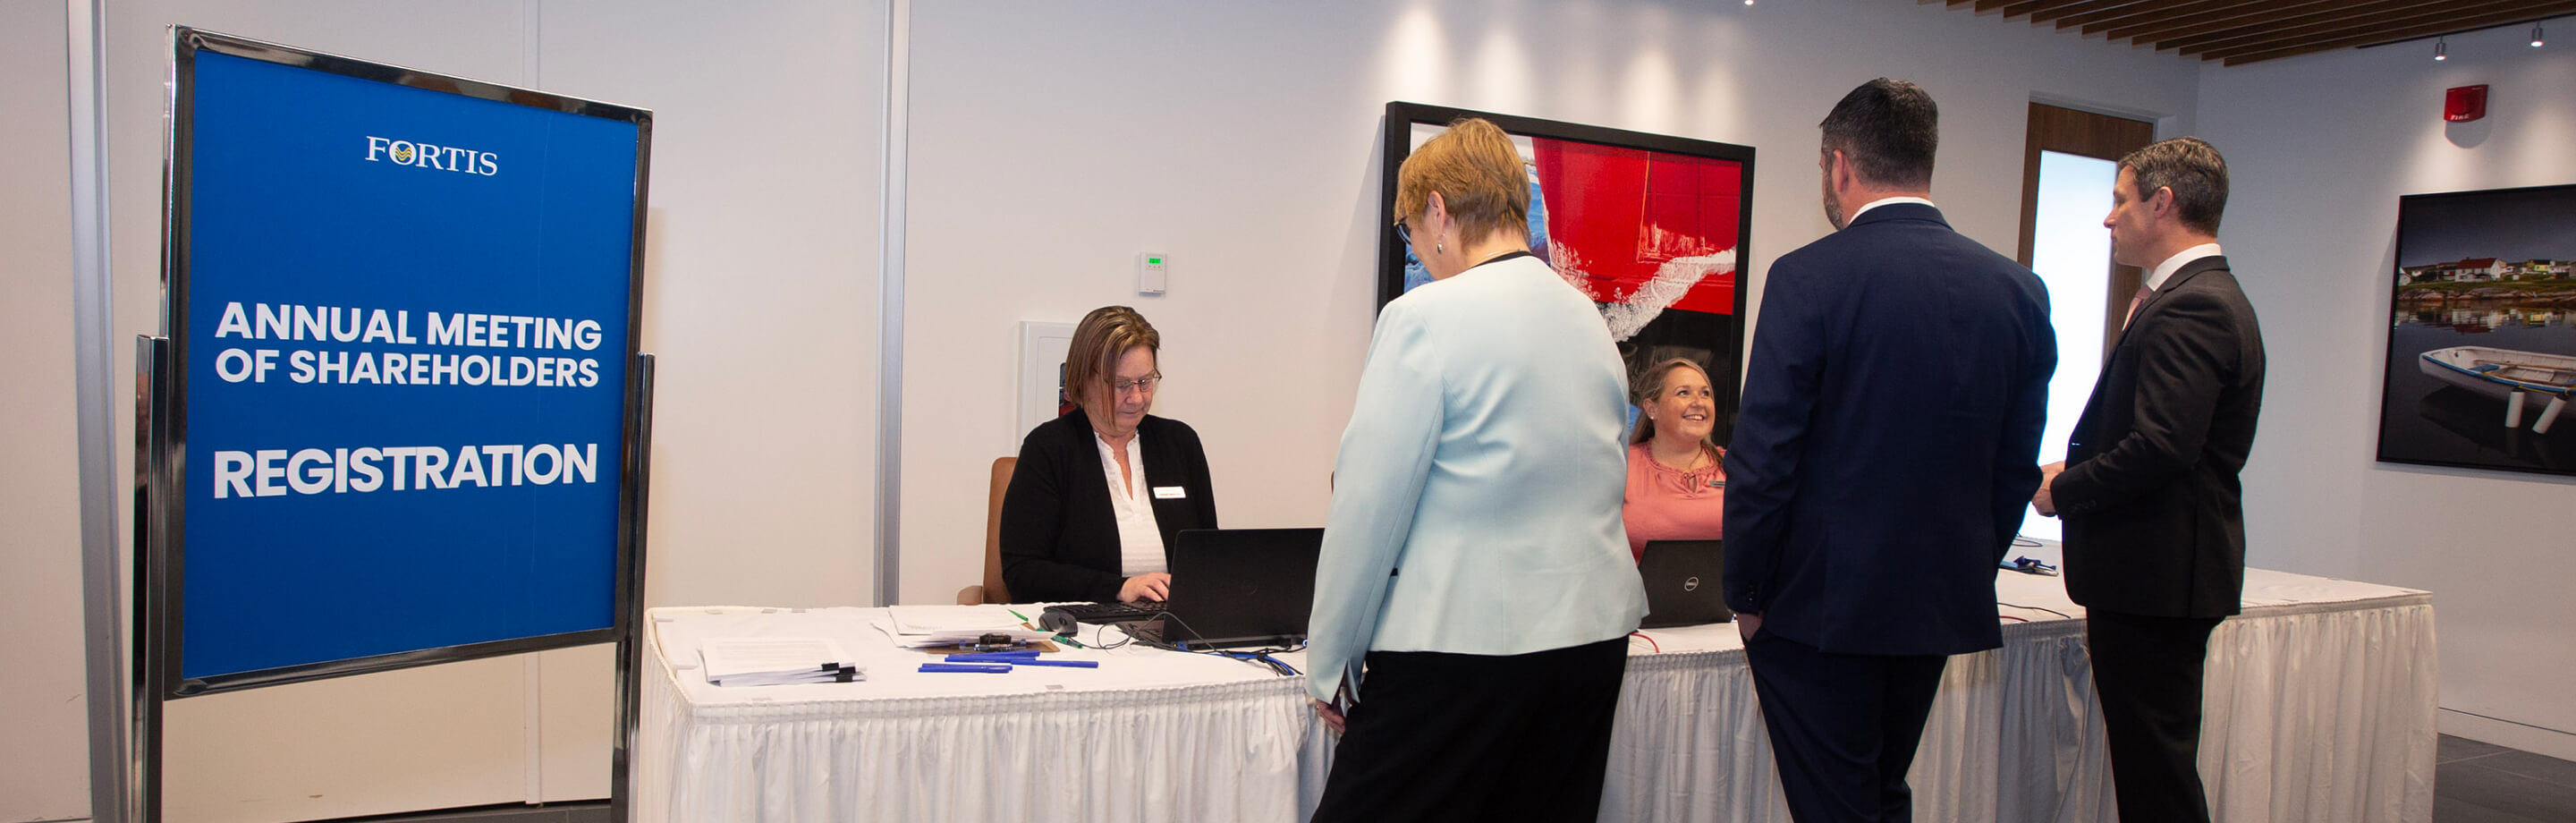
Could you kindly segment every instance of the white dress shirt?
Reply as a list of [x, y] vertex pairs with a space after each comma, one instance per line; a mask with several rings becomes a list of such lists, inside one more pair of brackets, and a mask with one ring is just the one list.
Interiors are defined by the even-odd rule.
[[2196, 260], [2208, 257], [2220, 256], [2223, 252], [2217, 243], [2205, 243], [2188, 248], [2168, 258], [2156, 266], [2142, 285], [2151, 290], [2161, 289], [2166, 281], [2182, 266]]
[[1907, 196], [1896, 196], [1875, 200], [1863, 205], [1846, 216], [1845, 220], [1846, 224], [1856, 219], [1863, 213], [1869, 210], [1883, 205], [1900, 204], [1907, 203], [1938, 207], [1926, 198]]
[[1094, 433], [1108, 484], [1120, 542], [1121, 575], [1127, 577], [1168, 570], [1168, 561], [1150, 499], [1140, 493], [1146, 485], [1139, 446], [1141, 434], [1129, 437], [1124, 450], [1133, 480], [1122, 477], [1116, 450], [1096, 430]]

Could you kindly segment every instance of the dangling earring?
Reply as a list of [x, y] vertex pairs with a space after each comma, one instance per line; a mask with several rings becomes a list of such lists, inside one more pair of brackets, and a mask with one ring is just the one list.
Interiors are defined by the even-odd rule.
[[1437, 242], [1435, 244], [1435, 253], [1445, 253], [1445, 243]]

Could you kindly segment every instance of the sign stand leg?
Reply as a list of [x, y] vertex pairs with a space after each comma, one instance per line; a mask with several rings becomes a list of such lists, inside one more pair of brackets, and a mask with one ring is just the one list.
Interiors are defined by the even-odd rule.
[[170, 635], [162, 630], [168, 604], [163, 601], [169, 533], [168, 504], [179, 492], [167, 473], [172, 465], [172, 390], [176, 363], [169, 363], [170, 339], [139, 334], [136, 341], [138, 391], [135, 462], [133, 574], [135, 596], [129, 642], [133, 657], [130, 671], [132, 784], [125, 794], [129, 821], [156, 823], [161, 820], [162, 718]]
[[625, 451], [622, 473], [626, 515], [620, 529], [622, 548], [618, 585], [617, 689], [609, 816], [611, 823], [626, 823], [633, 819], [634, 750], [640, 719], [641, 640], [644, 613], [642, 583], [645, 560], [653, 399], [655, 382], [654, 354], [639, 354], [631, 367], [635, 394], [628, 429], [631, 441]]

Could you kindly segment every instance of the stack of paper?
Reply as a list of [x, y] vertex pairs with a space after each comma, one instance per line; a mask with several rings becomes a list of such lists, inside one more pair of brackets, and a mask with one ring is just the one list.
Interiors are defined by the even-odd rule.
[[851, 682], [865, 679], [865, 673], [832, 639], [817, 637], [736, 637], [707, 639], [699, 649], [709, 683], [720, 686], [741, 686]]
[[907, 606], [897, 605], [889, 608], [891, 620], [878, 625], [892, 635], [899, 646], [914, 647], [972, 644], [986, 634], [998, 634], [1015, 641], [1043, 640], [1051, 637], [1052, 633], [1030, 627], [1003, 606]]

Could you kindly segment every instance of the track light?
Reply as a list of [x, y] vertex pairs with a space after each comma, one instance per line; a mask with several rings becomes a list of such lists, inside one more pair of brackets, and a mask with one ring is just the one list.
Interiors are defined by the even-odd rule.
[[2438, 37], [2433, 59], [2438, 62], [2447, 60], [2446, 40]]
[[2535, 48], [2544, 46], [2543, 28], [2536, 22], [2532, 31], [2530, 45]]

